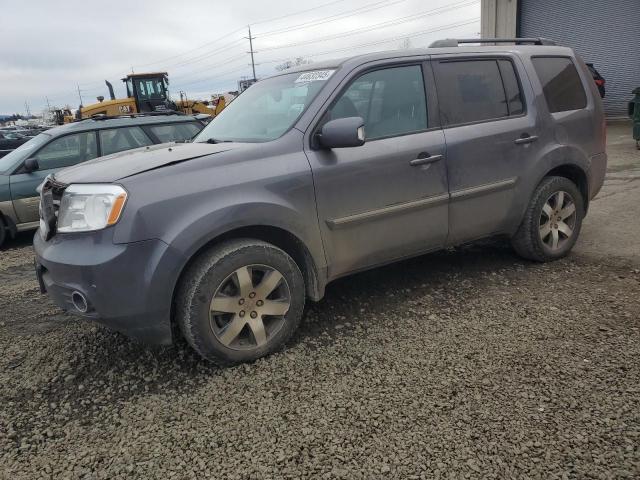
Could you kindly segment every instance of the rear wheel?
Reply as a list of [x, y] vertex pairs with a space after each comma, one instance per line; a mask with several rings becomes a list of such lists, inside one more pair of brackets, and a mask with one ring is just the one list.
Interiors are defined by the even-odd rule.
[[525, 258], [537, 261], [551, 261], [565, 256], [572, 248], [577, 240], [581, 227], [584, 214], [584, 201], [581, 193], [576, 185], [568, 179], [563, 177], [546, 177], [537, 187], [530, 202], [521, 225], [512, 239], [512, 244], [517, 253]]
[[176, 300], [176, 314], [181, 329], [188, 342], [201, 356], [222, 366], [251, 361], [280, 349], [295, 331], [301, 320], [305, 298], [305, 290], [302, 274], [293, 259], [279, 248], [261, 241], [245, 239], [225, 242], [206, 252], [196, 259], [183, 277]]

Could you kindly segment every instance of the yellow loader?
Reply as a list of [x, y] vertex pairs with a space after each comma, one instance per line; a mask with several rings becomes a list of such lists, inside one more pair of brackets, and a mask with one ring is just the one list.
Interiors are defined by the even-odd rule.
[[187, 114], [204, 114], [215, 116], [225, 107], [224, 97], [220, 97], [216, 103], [199, 100], [188, 100], [183, 94], [178, 102], [173, 102], [168, 96], [168, 72], [157, 72], [152, 73], [130, 74], [121, 80], [126, 84], [127, 98], [116, 99], [111, 82], [105, 81], [109, 91], [110, 99], [106, 100], [100, 96], [97, 103], [81, 107], [79, 111], [80, 118], [87, 118], [97, 115], [115, 116], [142, 113], [175, 111]]

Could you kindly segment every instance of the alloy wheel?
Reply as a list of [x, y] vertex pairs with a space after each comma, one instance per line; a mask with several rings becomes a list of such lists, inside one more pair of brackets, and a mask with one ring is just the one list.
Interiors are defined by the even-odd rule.
[[539, 223], [539, 232], [540, 238], [543, 243], [549, 250], [554, 251], [562, 249], [566, 242], [572, 237], [576, 224], [576, 206], [574, 201], [570, 194], [564, 191], [557, 191], [551, 195], [543, 205]]
[[281, 328], [285, 321], [285, 316], [291, 306], [291, 295], [288, 283], [280, 271], [265, 265], [248, 265], [237, 269], [222, 282], [213, 295], [210, 306], [210, 322], [211, 328], [218, 341], [228, 348], [236, 350], [250, 350], [264, 346]]

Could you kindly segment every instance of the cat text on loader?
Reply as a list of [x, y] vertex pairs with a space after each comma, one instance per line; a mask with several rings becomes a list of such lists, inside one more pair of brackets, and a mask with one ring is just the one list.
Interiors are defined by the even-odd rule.
[[111, 82], [105, 81], [109, 91], [110, 100], [106, 100], [98, 96], [98, 103], [80, 107], [80, 118], [87, 118], [97, 115], [117, 116], [153, 112], [161, 112], [176, 111], [188, 114], [205, 114], [214, 116], [225, 107], [224, 102], [220, 105], [220, 101], [212, 109], [207, 101], [181, 99], [179, 102], [174, 102], [169, 98], [168, 89], [168, 74], [164, 72], [131, 74], [122, 79], [126, 86], [127, 97], [122, 99], [116, 99]]

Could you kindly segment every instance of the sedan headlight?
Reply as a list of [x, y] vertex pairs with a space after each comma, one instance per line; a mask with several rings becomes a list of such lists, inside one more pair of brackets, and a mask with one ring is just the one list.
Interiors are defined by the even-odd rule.
[[62, 197], [59, 210], [57, 231], [62, 233], [73, 232], [81, 232], [98, 230], [114, 224], [118, 221], [127, 199], [127, 193], [121, 186], [104, 184], [72, 184], [66, 188]]

